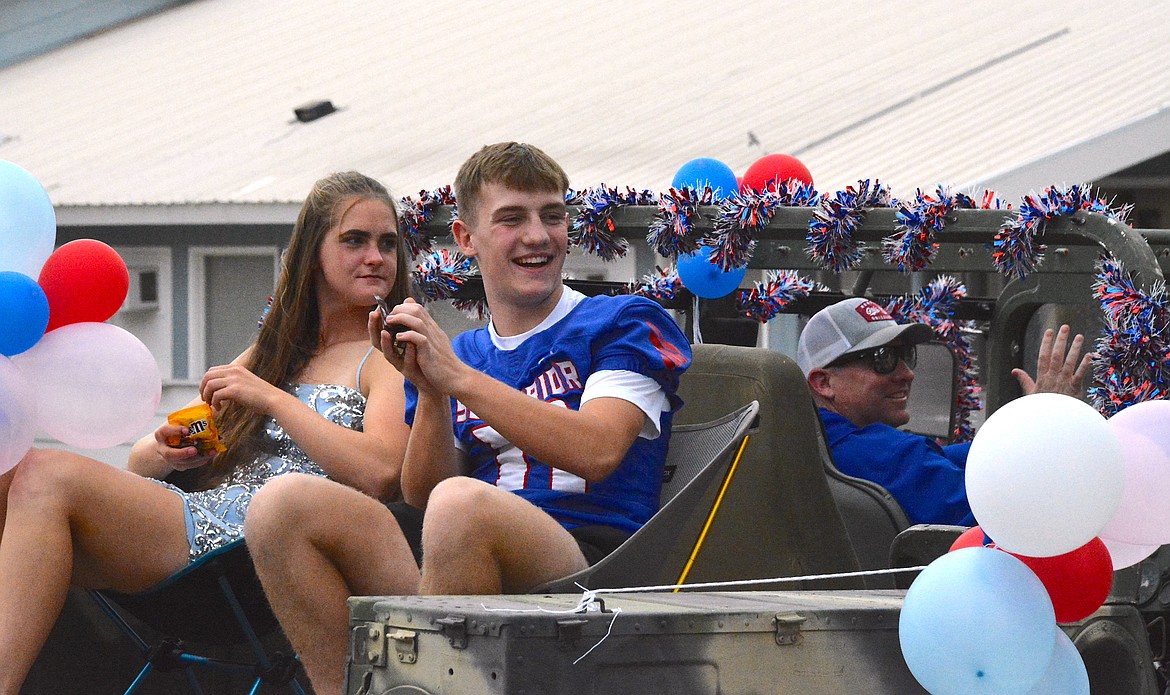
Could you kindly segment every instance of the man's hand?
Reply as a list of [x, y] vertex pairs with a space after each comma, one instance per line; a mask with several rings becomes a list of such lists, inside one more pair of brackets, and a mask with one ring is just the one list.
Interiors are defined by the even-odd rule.
[[1069, 344], [1070, 327], [1065, 323], [1056, 333], [1051, 328], [1045, 331], [1038, 354], [1036, 380], [1032, 379], [1024, 369], [1013, 369], [1012, 373], [1017, 379], [1025, 396], [1035, 393], [1059, 393], [1079, 398], [1082, 396], [1084, 379], [1088, 371], [1093, 353], [1089, 353], [1081, 357], [1084, 337], [1078, 333]]
[[393, 308], [388, 321], [402, 327], [395, 340], [406, 349], [400, 353], [394, 346], [395, 339], [382, 326], [377, 312], [371, 312], [369, 328], [372, 343], [381, 350], [386, 359], [422, 392], [430, 392], [452, 395], [454, 382], [468, 368], [455, 354], [448, 336], [423, 307], [412, 299], [408, 298], [401, 304]]

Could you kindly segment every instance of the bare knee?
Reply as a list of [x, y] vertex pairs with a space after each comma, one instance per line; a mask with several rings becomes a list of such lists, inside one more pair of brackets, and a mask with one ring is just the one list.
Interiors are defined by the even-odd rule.
[[491, 533], [497, 528], [500, 513], [496, 508], [498, 490], [492, 486], [476, 479], [462, 476], [456, 476], [442, 481], [432, 491], [428, 499], [423, 526], [424, 556], [436, 552], [439, 544], [449, 548], [490, 547], [495, 543]]
[[265, 541], [280, 537], [293, 530], [305, 528], [303, 522], [314, 514], [315, 492], [321, 484], [328, 484], [328, 480], [307, 474], [291, 473], [268, 480], [257, 492], [249, 505], [245, 521], [245, 537], [252, 541]]
[[38, 501], [45, 502], [63, 502], [68, 498], [73, 490], [84, 486], [86, 464], [92, 463], [71, 455], [52, 450], [33, 449], [28, 452], [21, 461], [11, 472], [8, 494], [9, 505]]
[[481, 481], [466, 476], [456, 476], [444, 480], [435, 486], [428, 498], [426, 512], [426, 523], [465, 526], [475, 526], [482, 517], [491, 515], [490, 510], [496, 489]]

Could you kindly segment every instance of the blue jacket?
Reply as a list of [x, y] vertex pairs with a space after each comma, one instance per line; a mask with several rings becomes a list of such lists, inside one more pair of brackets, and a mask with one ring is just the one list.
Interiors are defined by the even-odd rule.
[[912, 523], [956, 524], [970, 526], [975, 524], [965, 492], [965, 466], [970, 443], [957, 444], [943, 447], [931, 438], [905, 432], [878, 422], [861, 428], [835, 412], [821, 408], [819, 412], [826, 431], [827, 441], [836, 467], [845, 474], [877, 483], [886, 489], [900, 504]]

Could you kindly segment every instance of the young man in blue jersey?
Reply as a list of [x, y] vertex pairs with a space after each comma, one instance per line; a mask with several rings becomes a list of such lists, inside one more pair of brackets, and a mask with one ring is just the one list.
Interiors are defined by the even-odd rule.
[[[799, 338], [797, 357], [819, 410], [835, 466], [845, 474], [874, 482], [884, 487], [901, 505], [912, 523], [974, 524], [965, 490], [965, 466], [970, 443], [941, 446], [933, 439], [895, 429], [909, 422], [908, 400], [916, 361], [916, 345], [931, 340], [933, 331], [923, 323], [898, 324], [879, 304], [864, 298], [848, 298], [819, 311], [809, 321]], [[1055, 333], [1049, 328], [1041, 342], [1035, 381], [1022, 369], [1013, 369], [1024, 393], [1055, 392], [1079, 397], [1091, 355], [1081, 356], [1083, 336], [1078, 335], [1069, 343], [1069, 328], [1066, 324]]]
[[424, 509], [421, 573], [392, 515], [379, 505], [354, 499], [362, 496], [328, 481], [298, 479], [261, 492], [252, 504], [246, 532], [264, 588], [319, 693], [340, 691], [349, 619], [344, 602], [348, 595], [509, 593], [522, 591], [588, 567], [621, 543], [656, 512], [672, 415], [681, 403], [675, 394], [679, 376], [691, 363], [688, 343], [671, 316], [651, 301], [631, 296], [588, 298], [562, 284], [562, 269], [568, 246], [567, 176], [551, 158], [531, 145], [504, 143], [483, 148], [462, 165], [455, 183], [460, 215], [452, 230], [460, 250], [478, 262], [491, 316], [490, 326], [449, 339], [421, 305], [409, 300], [391, 311], [388, 321], [400, 329], [395, 338], [382, 328], [380, 315], [371, 314], [371, 335], [389, 361], [407, 377], [407, 420], [412, 426], [400, 482], [406, 502]]

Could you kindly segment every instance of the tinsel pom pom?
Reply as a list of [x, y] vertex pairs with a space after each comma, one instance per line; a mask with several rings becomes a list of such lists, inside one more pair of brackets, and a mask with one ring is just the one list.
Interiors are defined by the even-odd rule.
[[792, 303], [808, 296], [815, 289], [816, 283], [801, 276], [796, 270], [780, 270], [771, 272], [765, 282], [756, 282], [754, 288], [741, 293], [737, 302], [737, 307], [741, 315], [765, 324]]
[[706, 187], [701, 193], [690, 187], [684, 187], [680, 189], [670, 188], [668, 192], [662, 194], [658, 203], [658, 212], [647, 233], [647, 241], [659, 255], [670, 257], [697, 252], [703, 235], [696, 233], [693, 220], [699, 215], [699, 205], [710, 205], [714, 202], [712, 188]]
[[992, 253], [993, 265], [1005, 276], [1022, 279], [1035, 270], [1042, 261], [1046, 247], [1035, 239], [1044, 233], [1048, 222], [1060, 216], [1068, 216], [1082, 210], [1101, 213], [1124, 224], [1130, 209], [1128, 205], [1114, 210], [1109, 202], [1093, 195], [1087, 185], [1075, 185], [1068, 188], [1049, 187], [1041, 194], [1030, 194], [1025, 196], [1016, 215], [1007, 219], [992, 241]]
[[415, 295], [422, 297], [428, 302], [452, 298], [465, 280], [472, 275], [473, 262], [460, 252], [450, 252], [446, 249], [439, 249], [429, 253], [416, 268], [412, 280]]
[[872, 184], [868, 179], [859, 182], [858, 188], [850, 186], [831, 197], [823, 197], [813, 215], [806, 238], [809, 243], [808, 251], [809, 257], [824, 267], [837, 273], [857, 267], [861, 259], [861, 245], [853, 239], [856, 228], [864, 221], [867, 207], [890, 207], [892, 200], [888, 188], [875, 179]]
[[628, 284], [624, 289], [624, 294], [630, 294], [665, 301], [676, 299], [683, 290], [683, 285], [674, 268], [664, 269], [656, 266], [655, 273], [644, 276], [640, 282]]
[[1138, 287], [1117, 261], [1111, 258], [1102, 258], [1093, 288], [1102, 309], [1105, 327], [1098, 341], [1093, 360], [1093, 384], [1089, 390], [1089, 397], [1094, 406], [1107, 417], [1135, 403], [1166, 398], [1170, 375], [1170, 308], [1165, 286], [1159, 285], [1149, 292]]
[[957, 416], [952, 438], [954, 442], [970, 441], [974, 435], [973, 415], [982, 408], [980, 396], [981, 390], [977, 382], [977, 369], [974, 363], [969, 342], [964, 334], [964, 327], [954, 320], [954, 314], [962, 298], [966, 296], [966, 288], [953, 277], [940, 276], [915, 295], [891, 299], [886, 308], [895, 319], [902, 323], [919, 322], [929, 325], [939, 340], [950, 349], [958, 365], [954, 410]]
[[897, 266], [901, 272], [919, 271], [929, 263], [938, 247], [935, 234], [945, 228], [947, 217], [956, 206], [955, 198], [946, 187], [939, 185], [933, 197], [918, 190], [913, 200], [900, 201], [897, 205], [896, 219], [898, 224], [897, 232], [883, 240], [884, 257], [887, 262]]
[[581, 247], [606, 261], [611, 261], [619, 257], [624, 257], [628, 249], [628, 241], [617, 234], [612, 215], [619, 207], [627, 204], [626, 199], [614, 189], [606, 187], [604, 184], [587, 190], [581, 197], [577, 214], [572, 222], [569, 234], [569, 244]]
[[442, 205], [456, 205], [456, 200], [450, 185], [430, 191], [420, 191], [418, 201], [408, 196], [401, 199], [399, 206], [400, 218], [399, 229], [412, 259], [422, 254], [431, 252], [432, 248], [431, 241], [422, 231], [436, 209]]
[[472, 321], [483, 321], [490, 318], [490, 311], [485, 298], [481, 298], [471, 299], [452, 299], [452, 306], [463, 313]]
[[1006, 203], [996, 196], [994, 191], [985, 189], [982, 194], [979, 203], [972, 196], [961, 192], [955, 193], [955, 201], [957, 209], [1011, 209], [1011, 205]]

